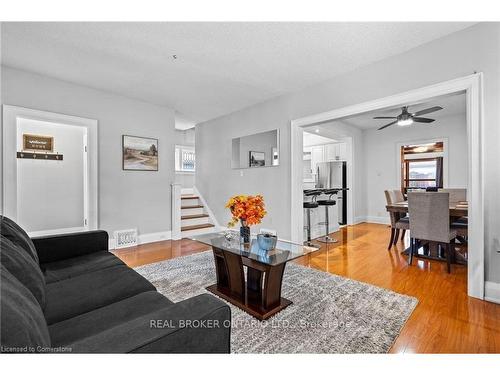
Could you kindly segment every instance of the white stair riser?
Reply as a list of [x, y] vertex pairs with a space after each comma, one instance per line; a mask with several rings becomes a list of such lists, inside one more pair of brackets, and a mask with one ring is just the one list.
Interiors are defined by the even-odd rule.
[[181, 216], [189, 215], [193, 215], [202, 214], [204, 213], [203, 208], [190, 208], [192, 209], [181, 208]]
[[194, 189], [192, 188], [182, 188], [181, 191], [181, 195], [187, 195], [194, 194]]
[[196, 205], [200, 204], [198, 199], [196, 198], [194, 199], [182, 199], [181, 201], [181, 205], [183, 206]]
[[194, 225], [205, 224], [210, 223], [208, 215], [207, 217], [196, 218], [190, 219], [182, 219], [181, 222], [181, 227]]
[[182, 238], [188, 238], [186, 237], [197, 235], [211, 233], [215, 232], [215, 227], [208, 227], [210, 228], [194, 229], [196, 230], [182, 231], [181, 234]]

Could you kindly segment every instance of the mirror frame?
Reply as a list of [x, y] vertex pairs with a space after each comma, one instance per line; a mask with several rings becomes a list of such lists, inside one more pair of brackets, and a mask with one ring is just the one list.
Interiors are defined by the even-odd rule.
[[[280, 138], [280, 131], [279, 127], [274, 129], [266, 130], [231, 138], [231, 153], [230, 168], [235, 170], [252, 169], [268, 168], [273, 167], [275, 168], [281, 166], [281, 161]], [[233, 140], [264, 133], [273, 132], [271, 131], [276, 131], [277, 137], [276, 147], [278, 154], [278, 165], [266, 165], [258, 167], [252, 167], [248, 166], [246, 167], [242, 167], [238, 166], [238, 167], [233, 166], [232, 152], [233, 150]], [[271, 152], [271, 164], [273, 156]]]

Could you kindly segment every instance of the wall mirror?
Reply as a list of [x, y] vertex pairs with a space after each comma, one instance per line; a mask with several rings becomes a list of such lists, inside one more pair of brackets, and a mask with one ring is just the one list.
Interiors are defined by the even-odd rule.
[[234, 169], [251, 168], [279, 166], [279, 129], [274, 130], [268, 131], [255, 134], [232, 139], [232, 158], [231, 167]]

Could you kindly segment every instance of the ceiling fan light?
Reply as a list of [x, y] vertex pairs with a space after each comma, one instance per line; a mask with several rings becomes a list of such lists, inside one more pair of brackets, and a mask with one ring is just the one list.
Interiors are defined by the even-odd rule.
[[413, 123], [413, 119], [411, 118], [407, 118], [409, 119], [404, 119], [398, 120], [397, 125], [401, 126], [405, 126], [410, 125]]

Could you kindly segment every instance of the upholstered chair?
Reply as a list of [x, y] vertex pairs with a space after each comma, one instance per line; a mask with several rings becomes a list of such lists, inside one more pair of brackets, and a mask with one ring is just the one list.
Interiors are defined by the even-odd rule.
[[449, 201], [452, 202], [457, 202], [466, 201], [467, 199], [466, 193], [466, 189], [462, 188], [448, 188], [444, 189], [440, 189], [437, 191], [441, 192], [445, 192], [449, 193]]
[[[452, 203], [467, 201], [467, 192], [465, 188], [448, 188], [444, 189], [439, 189], [440, 192], [448, 192], [450, 195], [449, 201]], [[457, 230], [457, 235], [463, 238], [467, 238], [468, 232], [468, 217], [462, 217], [451, 223], [451, 227]]]
[[[403, 216], [396, 212], [389, 212], [391, 225], [391, 233], [390, 240], [388, 246], [388, 251], [394, 245], [396, 245], [399, 237], [400, 230], [402, 230], [401, 240], [403, 240], [406, 232], [409, 228], [409, 221], [407, 216]], [[405, 199], [397, 200], [401, 198], [397, 194], [398, 190], [386, 190], [384, 191], [387, 204], [388, 205], [399, 202]]]
[[393, 199], [394, 199], [393, 203], [397, 203], [405, 201], [405, 198], [401, 190], [397, 189], [396, 190], [392, 190], [393, 194]]
[[411, 219], [409, 223], [410, 235], [410, 245], [409, 264], [411, 265], [414, 253], [416, 253], [418, 246], [417, 241], [429, 241], [436, 242], [442, 245], [446, 252], [447, 266], [448, 274], [451, 270], [451, 260], [454, 250], [453, 242], [457, 234], [456, 230], [450, 227], [449, 197], [449, 193], [441, 192], [429, 192], [425, 193], [408, 193], [408, 201], [409, 215]]

